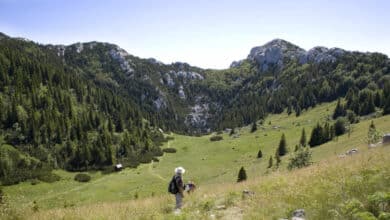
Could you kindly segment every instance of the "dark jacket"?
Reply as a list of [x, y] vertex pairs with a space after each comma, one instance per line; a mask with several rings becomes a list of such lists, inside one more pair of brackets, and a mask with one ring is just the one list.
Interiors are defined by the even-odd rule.
[[176, 185], [178, 189], [178, 193], [183, 193], [184, 191], [184, 184], [182, 178], [182, 176], [181, 175], [177, 175], [177, 173], [174, 177], [175, 179]]

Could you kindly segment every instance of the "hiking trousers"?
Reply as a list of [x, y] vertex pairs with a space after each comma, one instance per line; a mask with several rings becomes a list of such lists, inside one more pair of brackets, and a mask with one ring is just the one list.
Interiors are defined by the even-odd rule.
[[177, 193], [176, 195], [175, 193], [176, 203], [176, 207], [174, 208], [178, 209], [181, 209], [183, 201], [183, 197], [181, 193]]

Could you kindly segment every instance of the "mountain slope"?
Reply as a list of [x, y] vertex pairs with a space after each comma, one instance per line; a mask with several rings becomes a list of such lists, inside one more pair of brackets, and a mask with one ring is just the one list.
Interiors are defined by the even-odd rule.
[[[106, 86], [116, 88], [129, 97], [137, 104], [146, 115], [147, 119], [165, 130], [170, 130], [180, 133], [201, 133], [246, 125], [256, 120], [263, 118], [269, 113], [277, 113], [288, 107], [290, 112], [294, 111], [298, 114], [303, 110], [325, 101], [331, 101], [345, 96], [349, 89], [357, 96], [360, 91], [367, 88], [374, 93], [383, 89], [385, 81], [389, 79], [390, 65], [388, 57], [378, 53], [367, 53], [351, 52], [336, 48], [316, 47], [308, 51], [281, 39], [276, 39], [262, 46], [252, 48], [247, 58], [235, 63], [231, 68], [220, 71], [193, 67], [185, 63], [164, 64], [153, 59], [142, 59], [129, 54], [118, 46], [105, 43], [92, 42], [88, 43], [80, 43], [68, 46], [51, 46], [63, 60], [65, 64], [75, 69], [86, 77]], [[360, 110], [355, 110], [355, 114], [361, 114]]]
[[[44, 177], [52, 168], [62, 168], [75, 171], [106, 168], [117, 162], [133, 167], [142, 162], [150, 162], [154, 157], [162, 154], [159, 144], [164, 140], [161, 129], [166, 132], [173, 131], [180, 134], [202, 134], [225, 129], [243, 126], [265, 118], [269, 113], [282, 113], [287, 107], [287, 112], [299, 116], [301, 112], [322, 103], [345, 97], [346, 101], [342, 115], [347, 117], [352, 124], [358, 117], [376, 112], [383, 114], [390, 114], [390, 63], [387, 56], [377, 53], [362, 53], [319, 47], [306, 51], [284, 40], [276, 39], [262, 46], [253, 48], [247, 58], [224, 70], [202, 69], [183, 63], [164, 64], [153, 59], [144, 59], [131, 55], [116, 45], [98, 42], [80, 43], [66, 46], [60, 45], [42, 45], [23, 39], [0, 35], [0, 108], [5, 110], [0, 113], [0, 140], [8, 145], [2, 151], [0, 177], [3, 183], [10, 184], [26, 179], [37, 178], [55, 180], [54, 176]], [[32, 169], [38, 172], [28, 173]]]
[[27, 179], [38, 178], [44, 180], [53, 181], [58, 179], [49, 172], [53, 168], [61, 168], [74, 171], [92, 169], [99, 169], [116, 163], [119, 159], [128, 166], [135, 166], [142, 162], [149, 162], [154, 156], [163, 154], [159, 146], [163, 138], [160, 131], [145, 120], [139, 106], [125, 95], [118, 95], [120, 89], [100, 85], [89, 81], [70, 66], [64, 64], [60, 57], [46, 46], [36, 44], [29, 41], [5, 37], [0, 40], [0, 144], [8, 143], [1, 148], [0, 163], [0, 177], [2, 184], [12, 184]]

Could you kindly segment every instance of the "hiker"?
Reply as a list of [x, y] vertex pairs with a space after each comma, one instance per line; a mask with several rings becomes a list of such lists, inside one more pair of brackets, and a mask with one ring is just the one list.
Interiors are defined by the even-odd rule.
[[176, 202], [175, 211], [179, 213], [182, 206], [182, 202], [184, 195], [184, 186], [182, 176], [185, 172], [185, 169], [182, 167], [176, 167], [174, 171], [175, 173], [169, 185], [168, 190], [170, 193], [175, 194]]

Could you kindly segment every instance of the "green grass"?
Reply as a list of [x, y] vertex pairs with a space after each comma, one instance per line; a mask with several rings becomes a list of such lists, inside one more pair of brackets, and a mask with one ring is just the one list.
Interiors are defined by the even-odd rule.
[[[9, 205], [24, 208], [32, 206], [33, 200], [42, 209], [61, 207], [72, 205], [76, 206], [108, 202], [120, 202], [132, 200], [137, 191], [140, 199], [153, 196], [167, 195], [167, 186], [175, 167], [182, 166], [186, 169], [185, 181], [191, 180], [196, 182], [201, 190], [208, 187], [235, 183], [239, 168], [244, 165], [249, 179], [261, 178], [271, 171], [267, 169], [269, 157], [274, 155], [282, 133], [285, 133], [289, 151], [292, 152], [300, 137], [302, 128], [306, 130], [307, 139], [309, 139], [311, 130], [317, 122], [324, 122], [332, 114], [336, 103], [327, 103], [305, 112], [299, 118], [292, 115], [282, 114], [269, 116], [256, 132], [250, 133], [250, 126], [239, 129], [240, 138], [233, 138], [224, 132], [222, 141], [210, 142], [210, 136], [192, 137], [173, 134], [174, 140], [169, 141], [164, 147], [172, 147], [177, 149], [177, 153], [171, 154], [164, 154], [160, 161], [149, 164], [143, 164], [135, 169], [125, 169], [121, 172], [107, 175], [103, 175], [99, 172], [90, 173], [92, 180], [87, 183], [80, 183], [73, 180], [75, 174], [59, 170], [55, 172], [62, 177], [61, 181], [53, 183], [40, 183], [36, 185], [32, 185], [28, 182], [4, 188]], [[370, 120], [353, 125], [353, 131], [350, 136], [346, 135], [339, 137], [337, 141], [332, 141], [321, 146], [313, 148], [313, 162], [317, 163], [322, 160], [344, 152], [349, 149], [356, 148], [364, 151], [367, 147], [366, 138]], [[390, 116], [385, 116], [374, 120], [377, 129], [386, 132], [390, 132]], [[289, 155], [282, 158], [282, 171], [287, 165]], [[257, 160], [256, 156], [259, 149], [263, 151], [263, 158]]]

